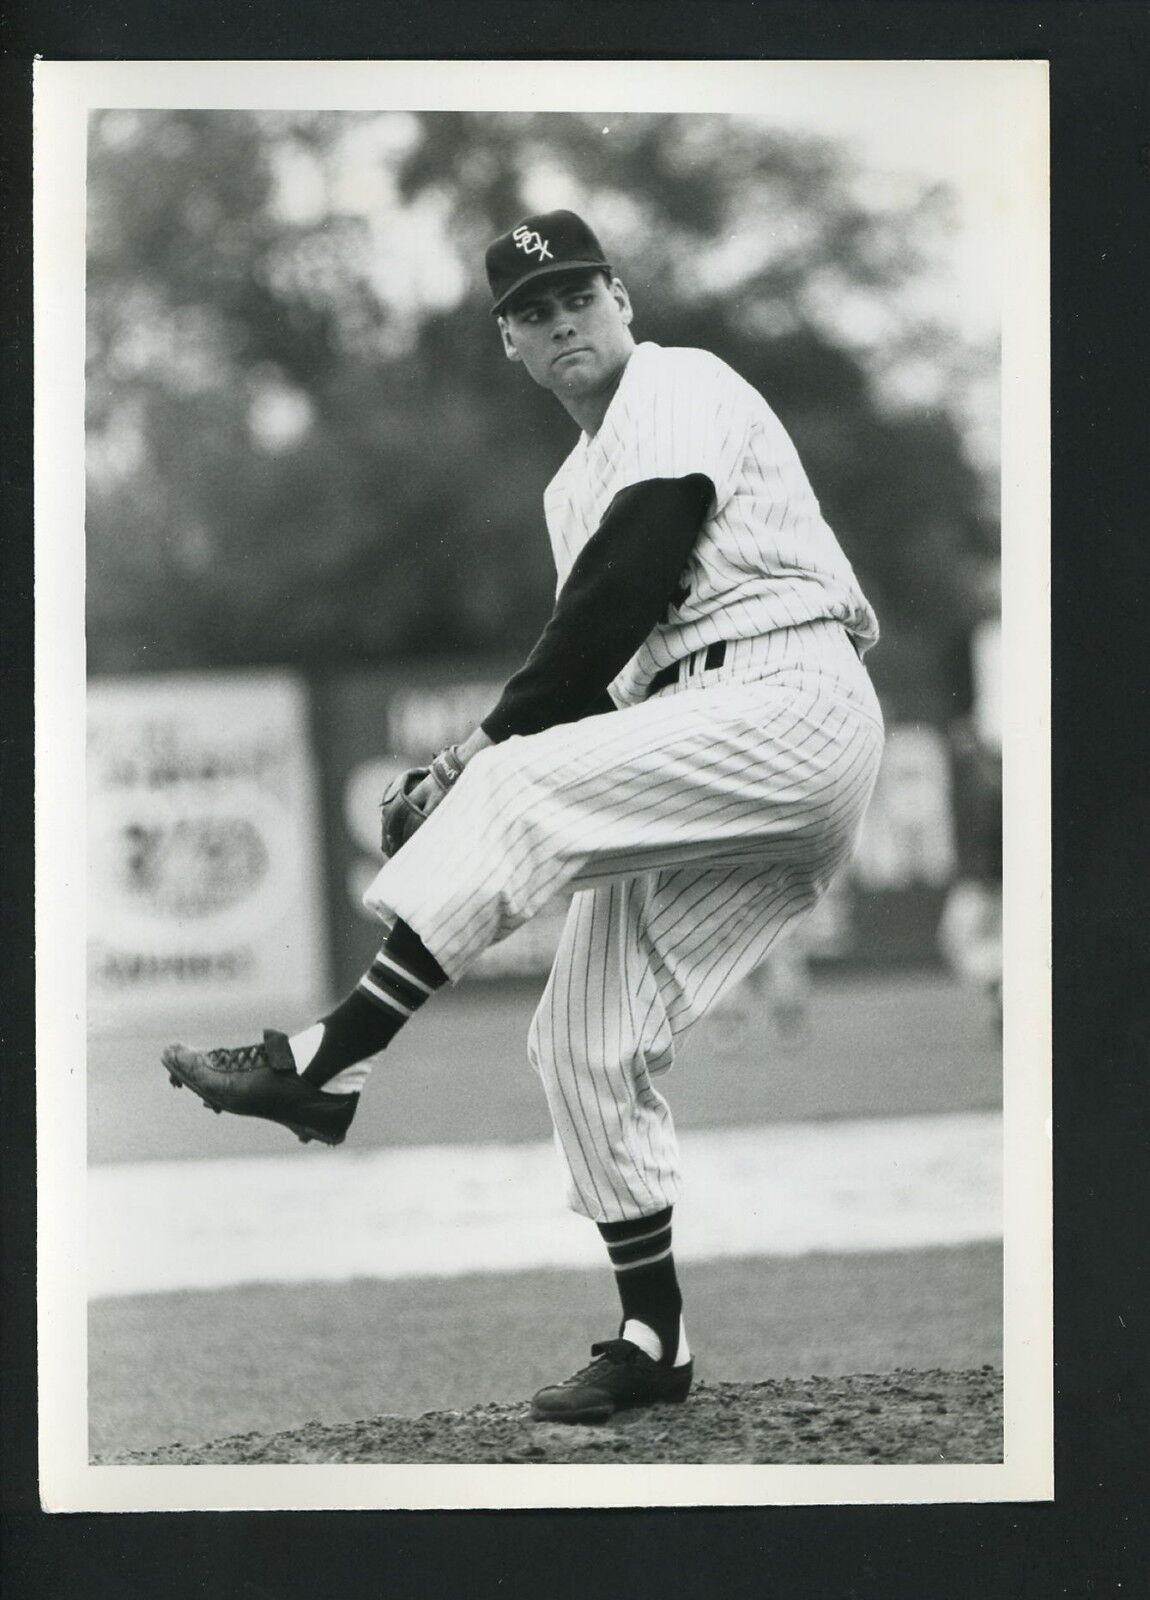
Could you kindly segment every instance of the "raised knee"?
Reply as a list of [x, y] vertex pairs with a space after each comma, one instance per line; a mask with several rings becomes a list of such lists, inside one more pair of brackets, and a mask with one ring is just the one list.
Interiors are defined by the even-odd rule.
[[515, 776], [514, 751], [509, 748], [510, 742], [485, 748], [469, 761], [451, 795], [451, 804], [465, 806], [471, 815], [484, 829], [501, 828], [505, 823], [511, 809], [510, 800], [520, 789]]

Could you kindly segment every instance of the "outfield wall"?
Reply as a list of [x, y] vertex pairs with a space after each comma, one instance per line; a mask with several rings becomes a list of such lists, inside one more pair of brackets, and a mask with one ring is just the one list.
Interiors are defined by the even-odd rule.
[[[505, 677], [500, 670], [443, 666], [347, 674], [307, 682], [287, 672], [197, 674], [94, 680], [89, 693], [89, 1005], [96, 1017], [157, 1011], [188, 1000], [273, 1006], [289, 997], [294, 1008], [351, 985], [375, 946], [377, 926], [361, 908], [362, 891], [378, 867], [378, 799], [390, 776], [465, 735], [490, 708]], [[846, 967], [934, 965], [938, 959], [936, 928], [958, 858], [949, 750], [944, 730], [912, 722], [889, 728], [887, 752], [855, 861], [805, 929], [811, 956]], [[550, 961], [565, 906], [556, 904], [482, 959], [478, 977], [542, 974]]]

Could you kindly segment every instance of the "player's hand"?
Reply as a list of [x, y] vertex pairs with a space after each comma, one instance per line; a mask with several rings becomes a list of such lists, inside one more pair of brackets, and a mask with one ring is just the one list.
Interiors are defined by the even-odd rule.
[[397, 852], [440, 804], [464, 770], [464, 763], [454, 747], [448, 747], [436, 756], [429, 767], [410, 768], [391, 782], [381, 799], [381, 851], [389, 858]]
[[446, 792], [429, 773], [412, 790], [409, 797], [412, 804], [426, 820], [445, 797]]

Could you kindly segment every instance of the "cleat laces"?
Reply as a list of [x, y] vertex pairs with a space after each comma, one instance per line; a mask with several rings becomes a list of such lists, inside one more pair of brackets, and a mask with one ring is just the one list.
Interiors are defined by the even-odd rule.
[[218, 1048], [207, 1052], [207, 1062], [216, 1070], [237, 1072], [250, 1070], [259, 1066], [268, 1064], [264, 1045], [260, 1043], [234, 1048]]
[[560, 1384], [560, 1388], [572, 1388], [594, 1383], [616, 1366], [637, 1365], [637, 1358], [645, 1357], [645, 1353], [629, 1341], [617, 1339], [592, 1346], [593, 1361]]

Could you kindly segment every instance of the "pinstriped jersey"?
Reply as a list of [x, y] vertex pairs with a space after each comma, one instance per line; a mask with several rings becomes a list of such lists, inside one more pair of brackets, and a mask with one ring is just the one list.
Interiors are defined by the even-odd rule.
[[793, 444], [766, 400], [722, 360], [701, 349], [664, 347], [645, 341], [633, 351], [597, 434], [582, 436], [545, 491], [544, 506], [560, 587], [615, 497], [623, 488], [650, 479], [706, 474], [716, 492], [671, 607], [610, 686], [618, 706], [640, 702], [654, 673], [713, 642], [761, 636], [780, 628], [825, 618], [841, 622], [863, 651], [878, 639], [878, 623], [834, 534], [825, 521]]

